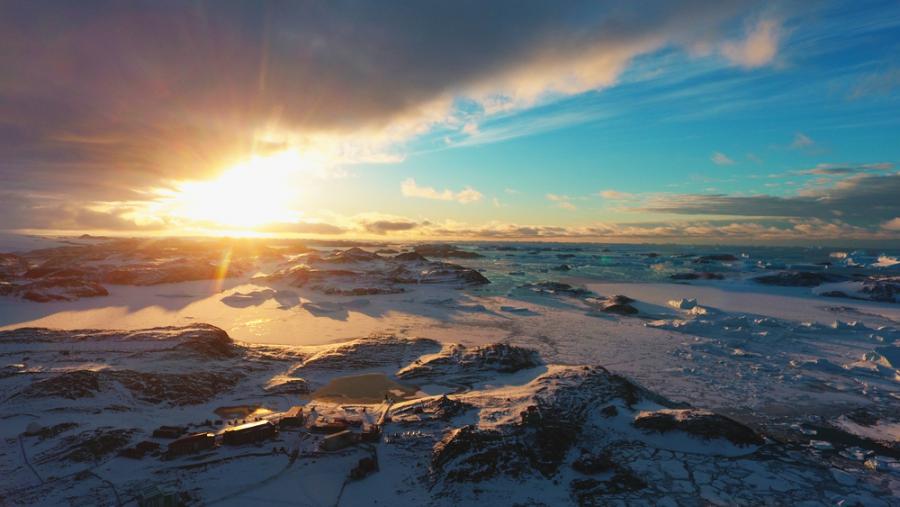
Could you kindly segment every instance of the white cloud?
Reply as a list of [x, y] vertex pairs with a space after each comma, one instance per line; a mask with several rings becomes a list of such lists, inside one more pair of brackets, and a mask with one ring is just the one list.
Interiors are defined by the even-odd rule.
[[571, 211], [574, 211], [578, 208], [571, 202], [572, 198], [570, 196], [547, 193], [546, 198], [551, 201], [556, 203], [557, 207]]
[[478, 201], [483, 198], [483, 194], [472, 187], [467, 187], [458, 192], [447, 189], [439, 191], [432, 187], [419, 186], [413, 178], [408, 178], [401, 183], [401, 191], [404, 196], [447, 201], [455, 201], [464, 204]]
[[815, 141], [805, 134], [801, 132], [797, 132], [790, 146], [795, 149], [800, 149], [807, 148], [814, 145]]
[[897, 217], [882, 224], [881, 228], [888, 231], [896, 231], [900, 232], [900, 217]]
[[636, 196], [634, 194], [613, 190], [607, 189], [609, 190], [604, 190], [598, 193], [599, 196], [605, 199], [612, 200], [627, 200], [632, 199]]
[[732, 165], [736, 162], [722, 152], [715, 152], [710, 158], [711, 161], [717, 165]]
[[479, 128], [477, 123], [473, 122], [469, 122], [464, 125], [462, 129], [462, 132], [470, 136], [475, 135], [479, 133]]
[[743, 41], [726, 43], [722, 47], [722, 54], [732, 62], [746, 68], [754, 68], [768, 64], [774, 60], [782, 34], [782, 29], [779, 22], [769, 19], [762, 19], [749, 32]]

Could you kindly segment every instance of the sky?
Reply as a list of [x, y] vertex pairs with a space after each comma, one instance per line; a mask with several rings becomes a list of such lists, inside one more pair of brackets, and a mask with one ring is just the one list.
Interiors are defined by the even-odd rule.
[[136, 235], [277, 235], [328, 238], [724, 243], [900, 243], [900, 3], [893, 1], [540, 1], [518, 0], [435, 2], [132, 1], [11, 1], [0, 2], [0, 230], [36, 233], [98, 233]]

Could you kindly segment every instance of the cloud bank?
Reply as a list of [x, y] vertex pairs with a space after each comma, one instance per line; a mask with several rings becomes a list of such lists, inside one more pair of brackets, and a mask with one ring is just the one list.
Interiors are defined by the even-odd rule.
[[244, 1], [203, 2], [86, 0], [78, 2], [4, 2], [0, 8], [0, 68], [17, 70], [0, 78], [0, 183], [38, 191], [66, 191], [96, 199], [117, 198], [165, 179], [202, 179], [253, 153], [265, 153], [291, 146], [320, 149], [341, 162], [396, 160], [391, 146], [439, 126], [473, 134], [479, 127], [466, 117], [525, 107], [550, 98], [611, 86], [634, 57], [666, 47], [713, 47], [740, 65], [759, 66], [771, 59], [777, 46], [777, 23], [769, 20], [734, 29], [734, 20], [758, 16], [757, 2], [735, 0], [625, 3], [610, 1], [545, 2], [540, 0], [481, 2], [367, 2], [344, 0], [313, 2]]

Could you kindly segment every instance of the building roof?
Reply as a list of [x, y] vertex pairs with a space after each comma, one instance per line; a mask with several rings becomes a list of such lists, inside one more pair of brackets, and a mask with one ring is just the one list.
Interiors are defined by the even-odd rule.
[[244, 431], [273, 425], [270, 421], [266, 420], [262, 420], [258, 421], [250, 422], [232, 427], [226, 428], [225, 431], [226, 432]]

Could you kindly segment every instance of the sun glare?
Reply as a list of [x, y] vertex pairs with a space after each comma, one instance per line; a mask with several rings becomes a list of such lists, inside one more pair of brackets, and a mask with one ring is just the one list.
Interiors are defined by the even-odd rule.
[[171, 206], [170, 213], [174, 216], [197, 223], [206, 223], [220, 227], [243, 228], [252, 228], [272, 223], [282, 223], [296, 220], [300, 214], [297, 210], [301, 182], [299, 177], [317, 161], [292, 150], [264, 157], [255, 157], [228, 170], [215, 180], [181, 182], [167, 200]]

